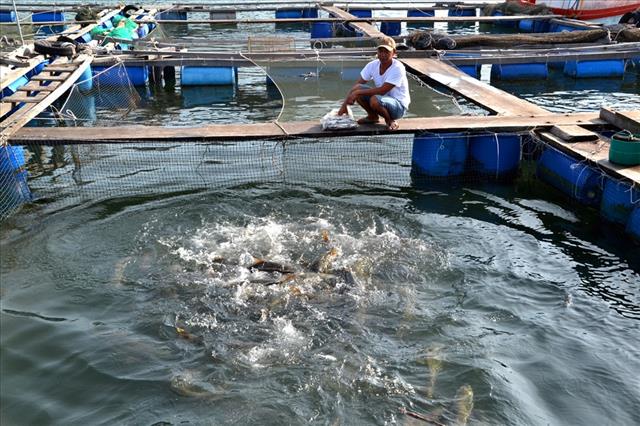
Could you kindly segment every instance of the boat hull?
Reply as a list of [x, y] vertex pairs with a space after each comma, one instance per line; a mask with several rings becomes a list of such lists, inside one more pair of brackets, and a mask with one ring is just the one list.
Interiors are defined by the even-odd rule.
[[552, 9], [553, 13], [562, 15], [573, 18], [584, 20], [597, 20], [617, 18], [628, 12], [632, 12], [640, 7], [640, 1], [636, 0], [575, 0], [571, 1], [563, 0], [520, 0], [524, 3], [537, 4], [545, 4]]

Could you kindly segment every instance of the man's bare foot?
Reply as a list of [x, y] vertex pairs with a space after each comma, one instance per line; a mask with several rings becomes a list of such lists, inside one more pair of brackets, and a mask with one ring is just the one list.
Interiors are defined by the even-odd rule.
[[357, 123], [362, 125], [365, 124], [375, 124], [379, 122], [379, 117], [375, 116], [377, 117], [366, 116], [368, 117], [364, 117], [357, 120]]
[[399, 124], [397, 121], [393, 120], [389, 123], [387, 123], [387, 126], [388, 130], [396, 130], [399, 128]]

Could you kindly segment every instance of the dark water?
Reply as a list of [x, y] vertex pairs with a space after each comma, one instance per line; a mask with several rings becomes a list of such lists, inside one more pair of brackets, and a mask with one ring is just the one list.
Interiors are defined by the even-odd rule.
[[[563, 196], [536, 180], [528, 162], [512, 185], [474, 183], [412, 186], [408, 175], [410, 139], [307, 141], [283, 148], [257, 141], [248, 145], [88, 146], [29, 149], [30, 188], [41, 197], [0, 226], [0, 424], [46, 424], [427, 424], [400, 413], [400, 408], [432, 416], [445, 424], [575, 425], [638, 424], [640, 393], [640, 251], [620, 230], [601, 221], [596, 212], [566, 202]], [[236, 89], [204, 92], [152, 87], [139, 93], [145, 106], [121, 121], [171, 125], [191, 125], [229, 120], [253, 122], [275, 119], [282, 102], [270, 94], [260, 71], [243, 71]], [[524, 83], [498, 85], [553, 110], [597, 110], [602, 102], [639, 105], [637, 80], [564, 83], [558, 75], [539, 85]], [[296, 119], [313, 119], [343, 92], [342, 72], [327, 66], [331, 86], [290, 73], [283, 86], [293, 100], [283, 114]], [[429, 99], [415, 100], [415, 115], [456, 115], [460, 109], [449, 99], [412, 82], [413, 96], [429, 92]], [[288, 265], [297, 272], [294, 279], [268, 286], [281, 276], [249, 269], [256, 257]], [[311, 272], [317, 260], [326, 265], [326, 275]]]

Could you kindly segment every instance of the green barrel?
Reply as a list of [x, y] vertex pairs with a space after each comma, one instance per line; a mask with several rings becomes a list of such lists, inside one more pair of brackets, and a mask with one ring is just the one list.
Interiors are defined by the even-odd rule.
[[640, 134], [633, 134], [628, 131], [622, 131], [613, 135], [611, 139], [609, 153], [609, 161], [618, 164], [631, 166], [640, 165]]

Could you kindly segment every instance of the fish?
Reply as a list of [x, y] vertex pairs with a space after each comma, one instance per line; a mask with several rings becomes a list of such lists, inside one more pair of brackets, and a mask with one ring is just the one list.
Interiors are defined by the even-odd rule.
[[249, 269], [252, 270], [264, 272], [278, 272], [282, 274], [290, 274], [295, 272], [293, 267], [276, 262], [269, 261], [262, 259], [255, 259], [255, 263], [250, 266]]
[[188, 331], [183, 328], [176, 326], [175, 329], [178, 336], [184, 339], [195, 343], [199, 343], [202, 342], [202, 337], [193, 334], [188, 332]]
[[442, 368], [442, 361], [439, 347], [432, 347], [427, 351], [427, 355], [426, 362], [430, 372], [430, 379], [429, 386], [427, 390], [427, 395], [429, 398], [433, 398], [434, 391], [437, 377]]
[[472, 388], [470, 385], [462, 385], [458, 390], [456, 394], [457, 423], [458, 426], [466, 426], [472, 410], [474, 405], [473, 400], [474, 396]]
[[212, 398], [219, 396], [211, 389], [209, 389], [210, 385], [206, 383], [197, 383], [193, 378], [191, 374], [187, 373], [173, 376], [170, 381], [170, 389], [176, 394], [187, 397], [200, 398]]
[[319, 258], [314, 261], [309, 267], [310, 272], [327, 273], [331, 268], [332, 264], [334, 260], [339, 254], [338, 248], [332, 247], [329, 251]]

